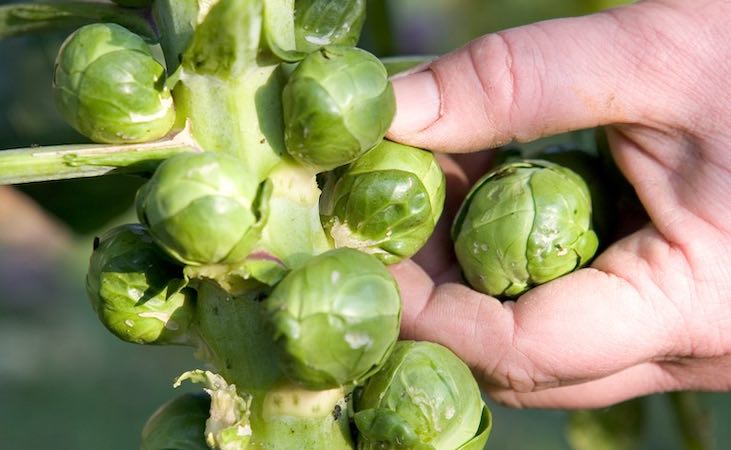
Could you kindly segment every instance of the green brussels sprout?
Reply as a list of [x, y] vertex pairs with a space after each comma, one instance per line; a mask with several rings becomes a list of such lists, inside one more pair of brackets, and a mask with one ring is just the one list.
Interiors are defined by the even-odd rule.
[[399, 341], [381, 369], [368, 379], [359, 395], [355, 396], [355, 408], [354, 421], [359, 432], [358, 448], [362, 450], [377, 449], [417, 449], [454, 450], [469, 442], [477, 435], [482, 433], [484, 406], [479, 387], [467, 366], [447, 348], [431, 342]]
[[326, 46], [306, 57], [293, 72], [283, 91], [283, 108], [285, 131], [285, 145], [289, 154], [302, 163], [325, 170], [329, 170], [353, 161], [380, 142], [385, 134], [395, 114], [395, 97], [383, 64], [375, 57], [362, 49], [340, 46]]
[[309, 53], [314, 51], [326, 45], [333, 45], [356, 46], [365, 20], [366, 10], [366, 0], [342, 0], [338, 1], [326, 0], [295, 0], [295, 33], [297, 49]]
[[386, 264], [396, 263], [415, 254], [425, 243], [432, 234], [443, 208], [445, 193], [445, 177], [433, 154], [424, 150], [384, 140], [383, 142], [357, 160], [332, 176], [333, 180], [327, 180], [321, 198], [321, 215], [324, 228], [336, 247], [352, 247], [375, 255]]
[[598, 156], [571, 145], [553, 145], [543, 149], [535, 158], [555, 163], [572, 170], [583, 179], [589, 189], [592, 206], [592, 224], [600, 243], [608, 240], [613, 233], [617, 214], [616, 206], [610, 197], [609, 183], [601, 160]]
[[53, 85], [55, 99], [62, 115], [75, 129], [95, 142], [116, 144], [146, 142], [161, 138], [171, 130], [175, 120], [175, 113], [172, 96], [165, 84], [165, 69], [152, 55], [149, 48], [141, 37], [116, 24], [93, 24], [82, 27], [69, 36], [62, 46], [55, 63]]
[[265, 302], [267, 317], [272, 326], [281, 365], [286, 376], [309, 389], [325, 389], [362, 381], [376, 371], [383, 363], [396, 341], [399, 333], [401, 304], [397, 284], [385, 267], [376, 257], [348, 248], [342, 248], [329, 251], [309, 259], [306, 263], [290, 272], [275, 288]]
[[111, 0], [115, 3], [119, 5], [124, 7], [137, 8], [143, 8], [148, 6], [152, 4], [152, 0]]
[[185, 287], [181, 266], [174, 265], [155, 244], [144, 228], [138, 224], [128, 224], [111, 229], [95, 242], [96, 247], [91, 256], [86, 282], [86, 288], [93, 307], [102, 322], [114, 335], [128, 342], [143, 344], [189, 344], [189, 326], [195, 313], [195, 292]]
[[229, 264], [243, 261], [256, 243], [264, 221], [257, 208], [260, 198], [259, 183], [242, 162], [234, 157], [219, 153], [205, 152], [201, 153], [181, 153], [167, 159], [157, 169], [149, 181], [139, 189], [137, 197], [137, 212], [140, 221], [147, 226], [155, 241], [176, 260], [188, 265]]
[[267, 45], [274, 55], [286, 62], [298, 62], [309, 54], [327, 45], [339, 45], [352, 47], [357, 44], [365, 20], [366, 0], [266, 0], [264, 4], [264, 33]]
[[452, 232], [456, 255], [467, 281], [474, 289], [493, 296], [506, 297], [518, 296], [533, 286], [555, 279], [584, 265], [592, 258], [598, 246], [598, 239], [592, 228], [592, 208], [589, 191], [581, 177], [569, 169], [550, 162], [538, 160], [527, 160], [500, 165], [480, 179], [468, 194], [453, 223]]
[[205, 436], [206, 422], [209, 417], [211, 398], [207, 393], [200, 392], [198, 393], [186, 393], [162, 405], [146, 422], [142, 431], [142, 440], [140, 450], [209, 450]]

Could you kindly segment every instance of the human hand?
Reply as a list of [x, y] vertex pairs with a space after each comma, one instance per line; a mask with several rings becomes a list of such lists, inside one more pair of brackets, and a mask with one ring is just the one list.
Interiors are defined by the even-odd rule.
[[[394, 140], [446, 153], [461, 153], [607, 124], [612, 155], [623, 173], [633, 185], [651, 220], [646, 226], [611, 245], [589, 267], [535, 288], [514, 302], [501, 302], [459, 284], [459, 272], [448, 237], [449, 211], [431, 242], [411, 261], [392, 267], [404, 295], [402, 337], [435, 341], [448, 346], [470, 365], [488, 394], [498, 401], [514, 406], [570, 408], [600, 407], [643, 394], [672, 390], [731, 390], [731, 253], [731, 121], [731, 3], [718, 0], [651, 0], [585, 17], [549, 21], [487, 35], [413, 73], [393, 80], [399, 109], [388, 136]], [[484, 171], [489, 152], [443, 158], [453, 214], [472, 181]]]

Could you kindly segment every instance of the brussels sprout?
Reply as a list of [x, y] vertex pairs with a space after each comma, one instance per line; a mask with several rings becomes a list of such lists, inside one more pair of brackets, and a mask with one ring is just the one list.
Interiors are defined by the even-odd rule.
[[155, 59], [141, 37], [116, 24], [92, 24], [80, 28], [67, 39], [62, 46], [55, 63], [53, 85], [56, 102], [63, 116], [70, 125], [93, 141], [103, 143], [132, 143], [152, 141], [166, 135], [174, 125], [175, 115], [172, 97], [165, 83], [165, 69]]
[[295, 0], [295, 32], [297, 49], [307, 52], [312, 52], [326, 45], [333, 45], [356, 46], [365, 20], [366, 10], [366, 0], [342, 0], [338, 1], [326, 0]]
[[484, 406], [478, 385], [467, 366], [447, 348], [431, 342], [399, 341], [383, 367], [366, 382], [360, 395], [356, 396], [354, 420], [359, 432], [358, 449], [419, 449], [454, 450], [469, 442], [480, 432]]
[[388, 129], [395, 113], [395, 97], [385, 69], [380, 61], [368, 52], [357, 48], [338, 46], [326, 46], [306, 57], [293, 72], [283, 91], [283, 107], [285, 131], [285, 144], [288, 152], [298, 161], [321, 169], [328, 170], [353, 161], [380, 142]]
[[91, 256], [89, 269], [86, 279], [86, 288], [94, 309], [103, 323], [113, 334], [128, 342], [144, 344], [185, 344], [189, 342], [188, 329], [195, 312], [195, 292], [186, 288], [182, 275], [182, 268], [174, 264], [160, 251], [144, 228], [138, 224], [129, 224], [114, 228], [98, 239], [98, 245]]
[[270, 50], [283, 61], [292, 62], [299, 61], [311, 53], [325, 46], [332, 45], [355, 46], [359, 39], [366, 15], [366, 0], [264, 0], [264, 27], [266, 42]]
[[550, 162], [538, 160], [527, 160], [520, 162], [508, 163], [495, 168], [476, 183], [462, 205], [453, 225], [452, 232], [457, 258], [468, 282], [474, 289], [494, 296], [507, 297], [518, 296], [533, 286], [549, 281], [577, 269], [589, 261], [598, 247], [598, 239], [592, 228], [592, 208], [589, 191], [584, 181], [571, 170]]
[[209, 450], [205, 437], [206, 420], [208, 419], [211, 401], [210, 397], [207, 393], [201, 392], [199, 393], [188, 393], [178, 397], [162, 405], [146, 422], [142, 431], [142, 441], [140, 450]]
[[571, 170], [581, 177], [588, 186], [592, 205], [592, 224], [600, 243], [609, 239], [613, 232], [617, 215], [616, 205], [611, 200], [608, 180], [604, 172], [602, 163], [599, 157], [581, 149], [565, 145], [547, 147], [538, 154], [536, 158], [558, 164]]
[[141, 8], [146, 7], [152, 4], [152, 0], [111, 0], [115, 3], [121, 6], [126, 7], [137, 8]]
[[396, 263], [415, 254], [424, 244], [432, 233], [443, 208], [445, 192], [445, 177], [432, 152], [387, 141], [383, 142], [335, 175], [325, 185], [321, 199], [321, 212], [323, 225], [336, 247], [352, 247], [375, 255], [386, 264]]
[[140, 221], [146, 225], [156, 242], [178, 261], [190, 265], [225, 264], [243, 261], [256, 243], [263, 221], [257, 209], [259, 198], [259, 184], [255, 177], [250, 175], [245, 165], [234, 157], [219, 153], [207, 152], [203, 153], [182, 153], [169, 158], [160, 165], [150, 180], [139, 189], [137, 197], [137, 210]]
[[348, 248], [342, 248], [329, 251], [314, 257], [288, 274], [274, 289], [265, 303], [268, 319], [272, 326], [281, 364], [286, 375], [293, 381], [311, 389], [325, 389], [358, 382], [368, 377], [381, 366], [398, 338], [400, 321], [400, 297], [396, 283], [383, 264], [376, 257]]

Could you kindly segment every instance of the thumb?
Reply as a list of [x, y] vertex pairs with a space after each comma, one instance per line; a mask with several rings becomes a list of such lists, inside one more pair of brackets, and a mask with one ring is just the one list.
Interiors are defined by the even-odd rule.
[[588, 16], [542, 22], [484, 36], [453, 52], [435, 60], [418, 72], [394, 77], [393, 84], [397, 101], [397, 113], [388, 135], [390, 139], [434, 150], [461, 152], [495, 147], [513, 141], [526, 141], [562, 132], [612, 123], [635, 122], [656, 94], [651, 95], [641, 88], [641, 75], [636, 72], [648, 70], [645, 58], [652, 58], [654, 50], [647, 48], [661, 46], [641, 30], [662, 25], [647, 23], [661, 21], [663, 10], [650, 3], [641, 3]]

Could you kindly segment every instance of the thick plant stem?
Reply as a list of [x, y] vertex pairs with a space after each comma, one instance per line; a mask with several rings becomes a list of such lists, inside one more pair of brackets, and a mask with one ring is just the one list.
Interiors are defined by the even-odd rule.
[[111, 145], [87, 144], [24, 148], [0, 151], [0, 184], [14, 184], [91, 177], [114, 173], [135, 174], [149, 174], [165, 159], [178, 153], [196, 151], [200, 151], [190, 138], [187, 129], [170, 139], [141, 144]]
[[281, 161], [281, 156], [285, 153], [283, 139], [280, 93], [284, 82], [284, 76], [279, 66], [272, 65], [264, 67], [253, 67], [240, 76], [230, 79], [222, 79], [213, 76], [193, 74], [186, 71], [182, 72], [180, 81], [176, 86], [174, 92], [175, 104], [180, 117], [185, 117], [191, 125], [192, 133], [197, 142], [207, 151], [223, 152], [240, 158], [259, 180], [264, 180], [272, 169]]
[[90, 23], [103, 22], [112, 22], [121, 25], [142, 36], [149, 42], [157, 42], [157, 32], [145, 15], [147, 11], [139, 9], [122, 8], [114, 5], [90, 2], [78, 2], [52, 3], [22, 3], [0, 6], [0, 39], [30, 33], [68, 27], [76, 27]]
[[348, 425], [347, 410], [348, 394], [344, 388], [319, 391], [308, 391], [285, 380], [276, 358], [276, 351], [269, 326], [265, 318], [263, 304], [254, 293], [245, 295], [233, 296], [212, 283], [202, 282], [198, 288], [197, 330], [201, 339], [201, 346], [197, 356], [212, 365], [219, 374], [230, 384], [234, 384], [240, 396], [252, 399], [249, 406], [251, 434], [250, 448], [293, 450], [305, 448], [324, 448], [332, 450], [345, 450], [353, 448]]

